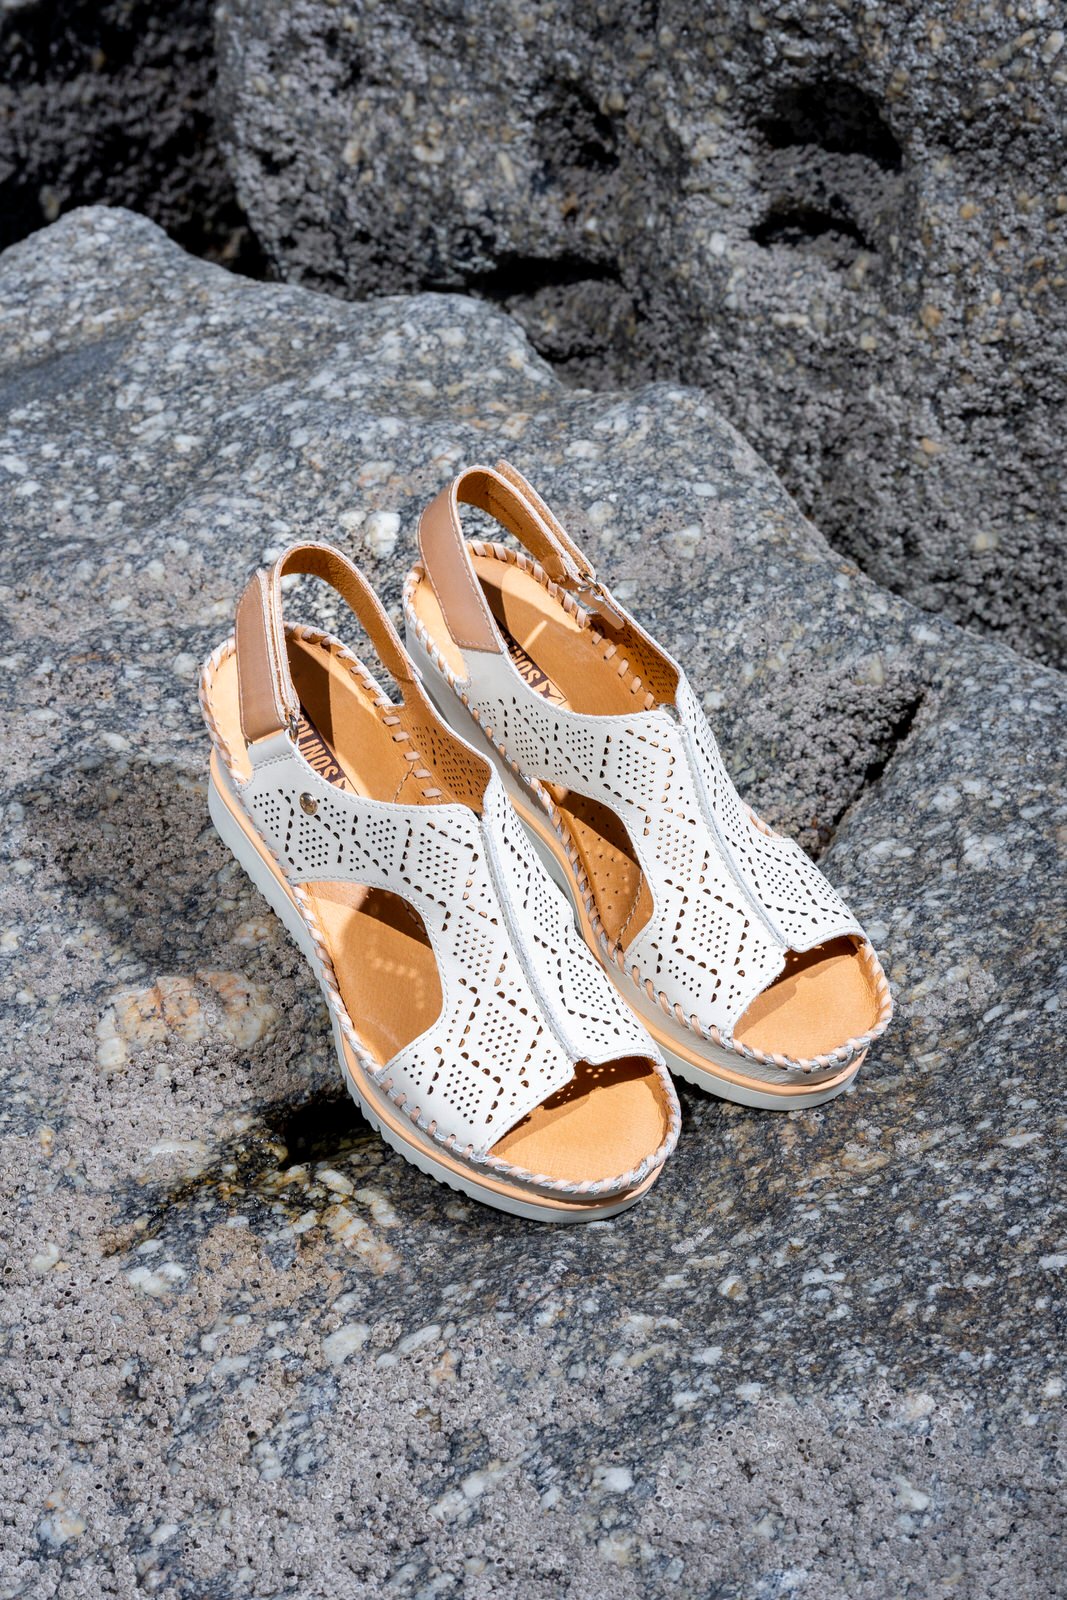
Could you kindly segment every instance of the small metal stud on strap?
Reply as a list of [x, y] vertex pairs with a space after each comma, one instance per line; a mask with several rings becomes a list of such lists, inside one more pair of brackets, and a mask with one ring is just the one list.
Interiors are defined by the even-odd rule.
[[594, 576], [590, 577], [582, 577], [575, 583], [567, 585], [569, 591], [586, 609], [594, 612], [615, 629], [624, 626], [626, 619], [603, 586]]

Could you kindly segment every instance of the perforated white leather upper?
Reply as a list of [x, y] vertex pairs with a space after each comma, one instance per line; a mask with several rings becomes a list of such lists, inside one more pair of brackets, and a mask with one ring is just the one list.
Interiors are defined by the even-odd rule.
[[547, 701], [524, 681], [506, 653], [467, 652], [467, 701], [523, 775], [561, 786], [608, 805], [624, 822], [653, 901], [652, 917], [625, 948], [625, 962], [687, 1017], [718, 1028], [725, 1041], [751, 1002], [782, 970], [787, 950], [805, 951], [841, 934], [861, 935], [860, 926], [825, 878], [792, 841], [760, 831], [730, 781], [702, 709], [680, 670], [675, 704], [622, 716], [576, 714]]
[[[253, 775], [238, 788], [244, 805], [293, 883], [344, 880], [400, 894], [420, 914], [436, 958], [443, 1002], [438, 1019], [376, 1074], [462, 1147], [480, 1156], [529, 1112], [570, 1081], [580, 1059], [596, 1064], [627, 1056], [658, 1059], [656, 1050], [574, 928], [569, 906], [537, 861], [497, 776], [489, 781], [481, 817], [462, 803], [403, 805], [367, 799], [338, 789], [316, 774], [285, 733], [252, 747]], [[313, 802], [313, 814], [300, 802], [303, 795]]]

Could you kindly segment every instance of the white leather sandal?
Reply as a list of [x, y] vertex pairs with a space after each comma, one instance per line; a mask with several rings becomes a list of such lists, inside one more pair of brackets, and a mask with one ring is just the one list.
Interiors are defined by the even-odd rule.
[[[489, 1205], [540, 1221], [588, 1220], [618, 1213], [649, 1189], [677, 1140], [680, 1118], [674, 1087], [647, 1034], [623, 1004], [574, 929], [569, 905], [546, 876], [489, 761], [439, 721], [387, 616], [358, 570], [336, 550], [312, 543], [291, 548], [269, 572], [254, 575], [238, 606], [235, 633], [205, 663], [200, 702], [212, 739], [210, 813], [221, 836], [302, 949], [323, 988], [347, 1085], [364, 1114], [390, 1144], [421, 1170]], [[327, 580], [352, 607], [402, 694], [395, 704], [345, 646], [319, 631], [282, 624], [281, 578], [301, 572]]]
[[[820, 872], [793, 842], [771, 832], [739, 798], [723, 766], [713, 735], [682, 670], [617, 603], [538, 495], [512, 467], [462, 472], [428, 507], [419, 526], [422, 561], [407, 578], [404, 601], [409, 650], [441, 712], [459, 729], [480, 724], [517, 810], [549, 869], [571, 896], [584, 937], [661, 1048], [672, 1071], [718, 1095], [756, 1107], [788, 1109], [826, 1101], [851, 1083], [869, 1046], [891, 1020], [891, 1001], [885, 976], [858, 923]], [[459, 503], [486, 510], [531, 552], [463, 538]]]

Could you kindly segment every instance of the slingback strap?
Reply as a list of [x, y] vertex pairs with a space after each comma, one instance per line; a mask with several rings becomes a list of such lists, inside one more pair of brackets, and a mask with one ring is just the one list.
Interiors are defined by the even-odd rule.
[[461, 524], [459, 506], [466, 503], [489, 513], [535, 557], [551, 580], [582, 597], [616, 626], [623, 620], [598, 581], [594, 567], [567, 534], [542, 499], [513, 467], [502, 461], [494, 468], [476, 465], [460, 473], [427, 507], [420, 520], [419, 539], [424, 568], [451, 636], [463, 649], [499, 653], [503, 645], [472, 567]]
[[251, 744], [287, 729], [292, 735], [301, 710], [289, 669], [282, 612], [281, 579], [288, 575], [306, 575], [321, 578], [337, 590], [361, 623], [381, 661], [403, 691], [414, 684], [414, 671], [397, 633], [373, 591], [356, 566], [338, 550], [315, 542], [289, 547], [267, 572], [257, 570], [245, 588], [236, 611], [235, 641], [241, 727], [246, 743]]
[[598, 578], [594, 567], [585, 552], [576, 545], [540, 495], [518, 470], [502, 458], [496, 464], [496, 472], [508, 480], [546, 527], [556, 543], [571, 560], [577, 571], [577, 579], [559, 578], [554, 580], [569, 588], [574, 594], [613, 628], [622, 627], [627, 619], [612, 598], [607, 588]]
[[560, 551], [569, 557], [580, 579], [587, 580], [594, 586], [597, 582], [595, 570], [585, 554], [571, 539], [543, 499], [523, 475], [506, 460], [501, 459], [496, 464], [495, 472], [508, 481], [527, 506], [540, 520]]

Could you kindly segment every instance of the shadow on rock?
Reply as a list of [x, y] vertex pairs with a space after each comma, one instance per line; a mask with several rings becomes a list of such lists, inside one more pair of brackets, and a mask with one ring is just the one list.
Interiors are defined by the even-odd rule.
[[[305, 1090], [291, 1099], [269, 1100], [241, 1140], [252, 1150], [264, 1143], [291, 1163], [337, 1159], [370, 1132], [339, 1080], [326, 1015], [316, 986], [284, 931], [220, 844], [207, 818], [206, 782], [165, 765], [116, 758], [21, 792], [23, 855], [37, 860], [34, 882], [50, 891], [64, 926], [104, 935], [105, 958], [94, 960], [83, 989], [108, 995], [97, 1030], [98, 1052], [109, 1047], [122, 1064], [148, 1051], [155, 1071], [207, 1050], [218, 1071], [220, 1052], [235, 1075], [263, 1074], [263, 1098], [269, 1098], [268, 1069], [280, 1059]], [[269, 1049], [271, 1062], [256, 1059], [260, 1048]]]
[[208, 824], [205, 782], [169, 766], [118, 758], [72, 772], [68, 769], [45, 774], [41, 784], [16, 796], [23, 809], [23, 853], [37, 858], [42, 875], [58, 883], [71, 901], [70, 912], [80, 923], [89, 920], [104, 930], [119, 956], [151, 965], [184, 965], [217, 959], [219, 929], [210, 927], [220, 898], [219, 871], [226, 859]]

